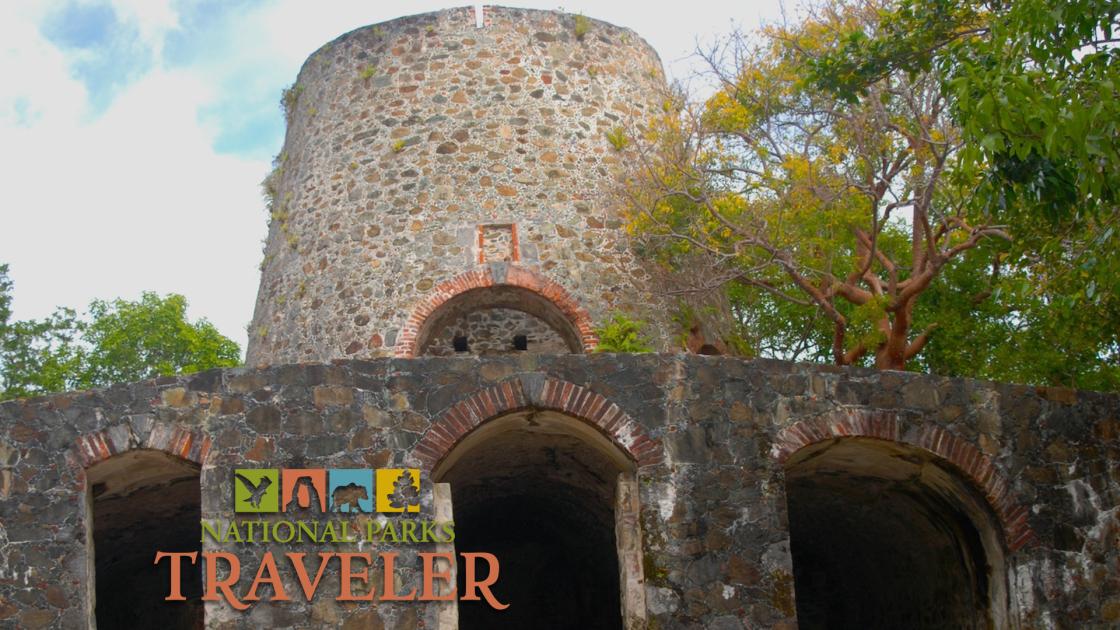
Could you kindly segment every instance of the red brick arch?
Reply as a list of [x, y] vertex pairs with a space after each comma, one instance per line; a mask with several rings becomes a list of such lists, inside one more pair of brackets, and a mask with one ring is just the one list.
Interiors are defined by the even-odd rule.
[[803, 420], [780, 431], [772, 445], [771, 455], [784, 465], [793, 454], [805, 447], [835, 439], [849, 437], [861, 437], [885, 440], [907, 445], [927, 451], [950, 463], [981, 492], [998, 519], [1009, 551], [1014, 552], [1035, 540], [1035, 535], [1027, 522], [1028, 510], [1006, 479], [996, 468], [992, 460], [969, 441], [955, 435], [938, 425], [927, 423], [919, 426], [903, 435], [897, 417], [890, 413], [846, 410], [826, 417]]
[[600, 395], [584, 387], [557, 378], [530, 378], [510, 379], [479, 391], [449, 407], [431, 425], [412, 451], [414, 457], [429, 470], [433, 470], [463, 438], [480, 425], [506, 414], [525, 409], [553, 410], [571, 416], [596, 428], [639, 466], [661, 463], [664, 457], [663, 448], [659, 439], [651, 438], [644, 428], [616, 405]]
[[75, 463], [84, 469], [128, 451], [144, 449], [160, 451], [201, 466], [211, 448], [211, 438], [200, 431], [162, 423], [155, 423], [146, 439], [142, 440], [134, 434], [130, 425], [125, 422], [105, 429], [80, 436], [76, 439], [71, 451]]
[[556, 306], [576, 331], [585, 352], [593, 351], [598, 342], [588, 313], [564, 287], [540, 273], [516, 264], [501, 265], [487, 265], [464, 273], [436, 285], [429, 296], [415, 307], [398, 336], [394, 349], [394, 355], [399, 358], [414, 358], [419, 350], [420, 332], [426, 320], [443, 305], [453, 298], [470, 290], [500, 286], [512, 286], [530, 291], [546, 299]]

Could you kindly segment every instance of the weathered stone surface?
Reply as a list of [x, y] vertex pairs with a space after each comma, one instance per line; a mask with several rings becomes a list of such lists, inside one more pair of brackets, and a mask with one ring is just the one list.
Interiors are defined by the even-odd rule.
[[[0, 404], [0, 513], [7, 542], [5, 579], [0, 580], [0, 613], [26, 626], [54, 626], [85, 615], [84, 468], [115, 457], [120, 448], [157, 448], [202, 465], [202, 518], [227, 517], [231, 469], [248, 466], [428, 466], [450, 442], [431, 439], [443, 421], [461, 407], [479, 424], [519, 407], [565, 410], [576, 418], [602, 418], [604, 434], [643, 464], [638, 469], [646, 614], [663, 627], [733, 627], [733, 618], [768, 628], [794, 623], [794, 593], [783, 477], [799, 442], [827, 444], [855, 435], [913, 448], [974, 489], [989, 506], [1006, 552], [1007, 622], [1022, 626], [1113, 624], [1120, 609], [1118, 471], [1120, 397], [1083, 392], [1054, 399], [1027, 387], [861, 370], [706, 357], [661, 355], [536, 355], [530, 363], [523, 357], [388, 359], [222, 372], [210, 400], [238, 401], [243, 411], [210, 415], [203, 426], [178, 421], [211, 402], [198, 398], [174, 416], [160, 415], [166, 400], [185, 402], [190, 376], [118, 387], [126, 395], [111, 399], [96, 391]], [[260, 604], [250, 618], [211, 603], [206, 612], [210, 627], [245, 627], [252, 619], [303, 627], [378, 622], [342, 608], [301, 612], [300, 604]], [[376, 607], [386, 628], [406, 627], [412, 609], [431, 627], [435, 612], [416, 604], [400, 607], [382, 603]], [[951, 400], [960, 409], [951, 421], [922, 401]], [[148, 438], [126, 438], [139, 421]], [[25, 589], [23, 580], [61, 588]], [[816, 382], [837, 396], [811, 394]], [[254, 395], [265, 389], [275, 394], [263, 404]], [[984, 482], [1000, 480], [986, 500]], [[14, 440], [14, 427], [36, 427]], [[76, 442], [53, 442], [59, 434], [71, 434]], [[978, 436], [986, 436], [992, 447], [981, 450]], [[26, 575], [11, 567], [32, 567]]]
[[[617, 127], [640, 133], [650, 114], [660, 112], [665, 83], [658, 55], [636, 33], [591, 19], [588, 37], [574, 38], [574, 17], [566, 13], [487, 6], [485, 29], [476, 29], [470, 6], [410, 17], [352, 31], [319, 49], [303, 66], [296, 81], [300, 96], [291, 111], [247, 356], [250, 366], [395, 355], [390, 330], [408, 329], [410, 317], [436, 287], [486, 263], [507, 262], [538, 272], [568, 292], [597, 324], [615, 310], [646, 320], [657, 347], [664, 350], [676, 343], [669, 302], [656, 297], [652, 279], [630, 248], [619, 209], [608, 192], [618, 158], [604, 134]], [[502, 252], [489, 241], [489, 227], [499, 227], [511, 241]], [[530, 347], [548, 348], [549, 340], [533, 339]]]

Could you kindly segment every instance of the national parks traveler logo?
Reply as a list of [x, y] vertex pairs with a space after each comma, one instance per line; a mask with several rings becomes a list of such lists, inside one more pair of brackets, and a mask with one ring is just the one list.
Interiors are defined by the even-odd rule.
[[[310, 602], [317, 593], [328, 589], [338, 602], [380, 601], [482, 601], [498, 611], [507, 608], [491, 591], [499, 576], [498, 558], [489, 552], [454, 551], [454, 522], [410, 516], [421, 512], [421, 478], [419, 469], [378, 469], [238, 468], [231, 473], [235, 519], [200, 519], [202, 551], [156, 551], [154, 564], [167, 560], [171, 570], [167, 601], [183, 601], [183, 571], [197, 563], [202, 563], [205, 587], [202, 601], [223, 603], [240, 612], [260, 601], [285, 602], [299, 597]], [[405, 546], [413, 546], [421, 569], [411, 582], [395, 568], [404, 561], [399, 557]], [[340, 579], [328, 585], [322, 577], [330, 564]], [[461, 567], [464, 578], [461, 588], [454, 577], [455, 566]], [[308, 553], [301, 545], [322, 545], [318, 553]], [[257, 546], [242, 558], [240, 550]], [[276, 514], [275, 519], [252, 516]], [[256, 564], [243, 570], [243, 562]], [[260, 595], [261, 586], [272, 587]], [[246, 591], [243, 578], [251, 580]], [[285, 549], [290, 545], [300, 545], [299, 549]]]
[[420, 509], [420, 476], [419, 469], [235, 469], [233, 475], [235, 513], [341, 513], [345, 514], [372, 513], [417, 513]]

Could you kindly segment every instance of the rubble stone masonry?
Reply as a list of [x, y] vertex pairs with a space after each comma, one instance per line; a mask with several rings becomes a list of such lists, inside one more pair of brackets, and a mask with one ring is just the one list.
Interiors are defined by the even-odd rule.
[[[29, 627], [80, 627], [90, 613], [88, 469], [126, 453], [151, 449], [200, 466], [202, 518], [229, 518], [231, 471], [237, 467], [421, 467], [427, 485], [435, 464], [469, 434], [503, 416], [523, 410], [551, 411], [596, 430], [634, 462], [639, 495], [645, 623], [656, 628], [795, 627], [797, 605], [786, 508], [788, 460], [811, 446], [866, 439], [912, 450], [967, 486], [989, 515], [1005, 568], [987, 588], [1006, 593], [990, 614], [1002, 628], [1114, 627], [1120, 619], [1120, 396], [898, 373], [713, 357], [654, 355], [524, 355], [509, 357], [390, 359], [213, 372], [0, 404], [0, 622]], [[258, 603], [246, 614], [212, 602], [206, 609], [207, 627], [348, 627], [348, 620], [389, 628], [436, 627], [436, 604], [379, 602], [375, 608], [324, 602]]]
[[414, 310], [449, 281], [497, 262], [536, 273], [578, 299], [590, 327], [617, 310], [648, 321], [650, 334], [664, 350], [670, 341], [668, 316], [653, 294], [649, 272], [630, 248], [621, 215], [607, 193], [615, 166], [624, 156], [606, 138], [613, 129], [635, 138], [650, 115], [660, 112], [665, 86], [660, 59], [647, 43], [630, 30], [581, 17], [587, 31], [577, 35], [576, 16], [559, 12], [486, 7], [484, 28], [477, 28], [473, 8], [466, 7], [403, 18], [353, 31], [323, 46], [307, 60], [287, 100], [290, 113], [287, 137], [278, 161], [272, 216], [248, 350], [249, 365], [397, 355]]

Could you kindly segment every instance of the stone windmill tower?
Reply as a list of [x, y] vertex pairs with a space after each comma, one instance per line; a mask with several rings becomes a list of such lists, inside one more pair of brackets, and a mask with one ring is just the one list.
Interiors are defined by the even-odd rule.
[[622, 216], [607, 197], [614, 170], [627, 155], [608, 140], [609, 133], [634, 134], [659, 106], [665, 85], [658, 54], [632, 31], [579, 16], [536, 10], [468, 7], [398, 19], [345, 34], [311, 55], [284, 99], [289, 123], [286, 141], [271, 179], [271, 222], [248, 350], [248, 364], [273, 364], [353, 358], [519, 352], [580, 353], [596, 347], [595, 326], [617, 310], [644, 321], [658, 351], [671, 347], [670, 318], [649, 272], [630, 250]]

